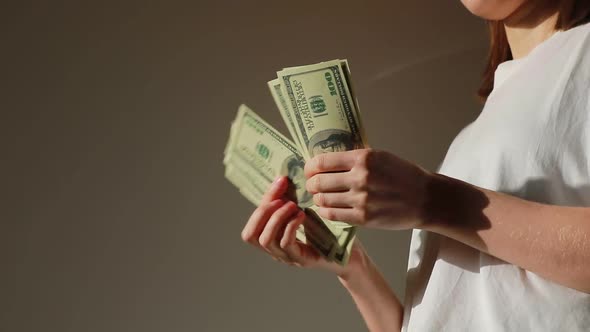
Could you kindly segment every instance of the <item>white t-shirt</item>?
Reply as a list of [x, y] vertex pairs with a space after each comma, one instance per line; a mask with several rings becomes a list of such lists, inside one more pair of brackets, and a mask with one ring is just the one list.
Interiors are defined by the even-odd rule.
[[[557, 32], [522, 59], [504, 62], [496, 69], [494, 88], [478, 118], [461, 131], [452, 144], [440, 169], [440, 173], [491, 190], [503, 192], [529, 200], [557, 205], [578, 206], [590, 206], [590, 23], [569, 30]], [[426, 231], [414, 230], [410, 248], [403, 331], [590, 331], [590, 295], [556, 284], [528, 271], [479, 251], [452, 239]]]

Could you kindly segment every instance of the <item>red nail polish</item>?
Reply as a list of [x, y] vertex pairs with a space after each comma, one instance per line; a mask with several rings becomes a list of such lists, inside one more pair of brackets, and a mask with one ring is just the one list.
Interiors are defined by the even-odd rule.
[[282, 177], [279, 177], [275, 180], [273, 185], [276, 186], [278, 185], [283, 181], [284, 177], [280, 176]]

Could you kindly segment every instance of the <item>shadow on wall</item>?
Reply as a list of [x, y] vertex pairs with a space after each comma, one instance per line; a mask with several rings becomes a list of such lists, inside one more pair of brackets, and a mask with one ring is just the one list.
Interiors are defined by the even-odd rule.
[[[359, 102], [366, 128], [370, 128], [369, 140], [374, 147], [390, 151], [399, 156], [434, 171], [442, 161], [453, 138], [469, 123], [479, 115], [482, 104], [477, 100], [475, 92], [480, 80], [479, 73], [482, 69], [486, 51], [484, 48], [465, 48], [422, 57], [416, 60], [387, 66], [383, 69], [358, 85]], [[472, 59], [482, 59], [481, 63]], [[418, 91], [411, 94], [407, 91]]]
[[439, 60], [450, 59], [461, 56], [470, 55], [474, 52], [478, 52], [485, 51], [485, 48], [477, 47], [470, 47], [468, 48], [460, 48], [441, 51], [431, 54], [424, 55], [404, 62], [392, 65], [380, 71], [368, 80], [362, 87], [371, 86], [389, 78], [393, 77], [403, 71], [419, 70], [421, 66], [425, 66], [433, 63], [437, 63]]

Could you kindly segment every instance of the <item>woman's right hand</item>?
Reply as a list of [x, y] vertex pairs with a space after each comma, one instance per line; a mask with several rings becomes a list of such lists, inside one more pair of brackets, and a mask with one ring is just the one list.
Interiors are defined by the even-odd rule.
[[294, 266], [319, 269], [331, 271], [343, 279], [347, 279], [357, 273], [370, 261], [359, 241], [355, 239], [349, 261], [345, 267], [334, 262], [330, 262], [325, 259], [312, 247], [301, 242], [296, 239], [296, 229], [305, 221], [306, 215], [296, 204], [285, 197], [288, 186], [288, 179], [280, 176], [271, 186], [263, 198], [259, 206], [251, 215], [241, 234], [244, 241], [264, 251], [274, 259]]

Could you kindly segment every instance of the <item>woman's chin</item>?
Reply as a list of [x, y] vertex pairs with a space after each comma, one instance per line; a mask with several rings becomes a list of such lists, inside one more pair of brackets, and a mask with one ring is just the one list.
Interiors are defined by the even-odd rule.
[[525, 1], [522, 0], [461, 0], [461, 1], [468, 11], [469, 11], [474, 15], [487, 20], [502, 20], [509, 16], [513, 12]]

